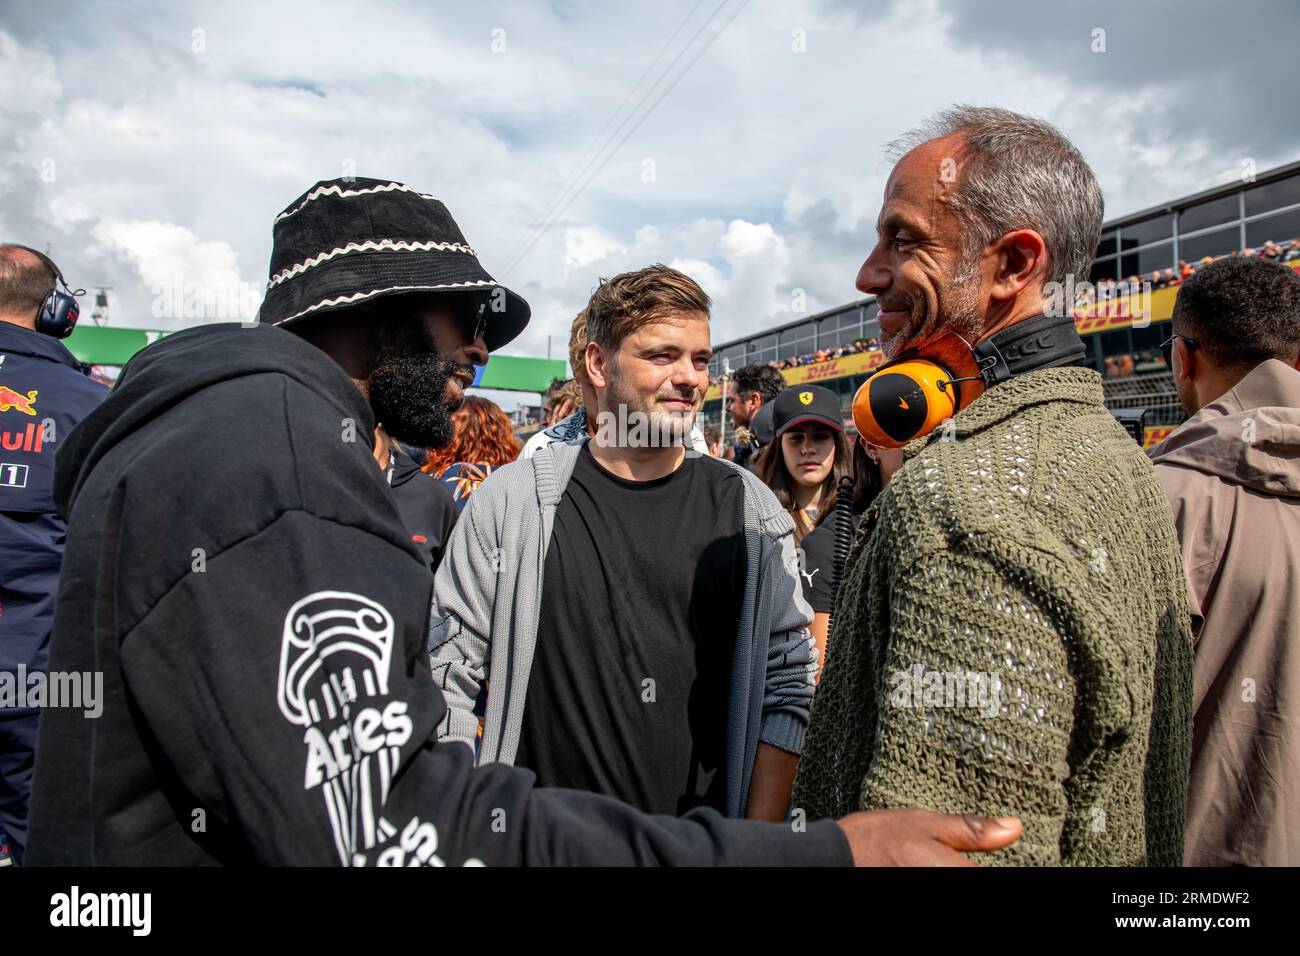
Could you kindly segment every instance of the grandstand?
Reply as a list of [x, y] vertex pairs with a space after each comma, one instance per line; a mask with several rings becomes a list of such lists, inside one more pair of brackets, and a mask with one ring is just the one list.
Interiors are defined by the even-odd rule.
[[[1103, 374], [1106, 403], [1112, 408], [1147, 408], [1147, 445], [1161, 440], [1184, 416], [1159, 345], [1170, 336], [1170, 318], [1178, 285], [1200, 265], [1228, 254], [1263, 255], [1300, 269], [1300, 161], [1258, 175], [1250, 180], [1208, 190], [1104, 223], [1090, 279], [1095, 291], [1075, 299], [1075, 320], [1089, 352], [1084, 362]], [[837, 392], [847, 424], [851, 425], [850, 405], [856, 390], [869, 373], [886, 360], [875, 344], [879, 333], [874, 298], [870, 297], [718, 345], [709, 366], [711, 382], [702, 413], [702, 423], [721, 425], [728, 372], [755, 361], [776, 365], [790, 384], [817, 383]]]

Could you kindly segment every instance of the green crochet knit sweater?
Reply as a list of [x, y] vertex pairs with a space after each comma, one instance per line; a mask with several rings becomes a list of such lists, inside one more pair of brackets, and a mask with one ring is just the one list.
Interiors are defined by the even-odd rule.
[[1104, 407], [1099, 376], [1088, 369], [1060, 368], [1034, 371], [991, 388], [942, 429], [906, 448], [906, 461], [862, 521], [836, 603], [827, 666], [817, 692], [795, 787], [794, 803], [812, 820], [860, 810], [917, 806], [937, 811], [1019, 816], [1025, 824], [1024, 836], [1008, 850], [979, 857], [983, 865], [1180, 865], [1191, 735], [1193, 650], [1182, 565], [1168, 504], [1148, 459]]

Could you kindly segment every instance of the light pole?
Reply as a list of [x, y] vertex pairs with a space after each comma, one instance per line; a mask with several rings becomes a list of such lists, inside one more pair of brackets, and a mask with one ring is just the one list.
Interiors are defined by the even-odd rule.
[[729, 358], [723, 356], [722, 363], [721, 396], [720, 429], [720, 443], [724, 448], [726, 443], [726, 413], [727, 391], [729, 382], [730, 370]]
[[108, 320], [109, 304], [107, 293], [112, 291], [112, 287], [92, 287], [95, 294], [94, 303], [90, 315], [93, 322], [97, 325], [106, 325]]

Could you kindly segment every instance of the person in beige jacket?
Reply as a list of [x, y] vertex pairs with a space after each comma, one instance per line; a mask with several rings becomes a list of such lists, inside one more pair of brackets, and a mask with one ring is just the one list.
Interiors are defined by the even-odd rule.
[[1193, 747], [1185, 835], [1185, 865], [1300, 865], [1300, 370], [1300, 277], [1290, 267], [1253, 258], [1230, 258], [1206, 266], [1182, 285], [1174, 308], [1171, 365], [1180, 396], [1191, 417], [1150, 453], [1170, 501], [1183, 553], [1195, 640]]

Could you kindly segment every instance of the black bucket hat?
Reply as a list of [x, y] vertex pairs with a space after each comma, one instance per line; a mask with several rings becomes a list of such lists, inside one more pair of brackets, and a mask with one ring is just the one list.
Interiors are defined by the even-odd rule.
[[492, 352], [519, 336], [531, 316], [527, 302], [498, 283], [483, 268], [444, 204], [403, 184], [385, 180], [356, 178], [319, 182], [280, 213], [274, 223], [270, 276], [258, 319], [262, 323], [291, 327], [320, 315], [384, 296], [429, 292], [443, 292], [476, 296], [486, 311], [485, 342]]

